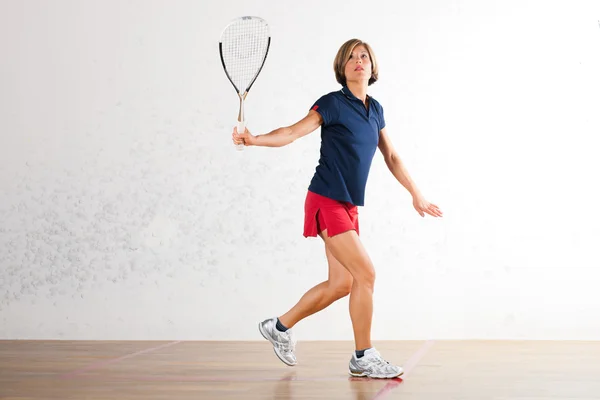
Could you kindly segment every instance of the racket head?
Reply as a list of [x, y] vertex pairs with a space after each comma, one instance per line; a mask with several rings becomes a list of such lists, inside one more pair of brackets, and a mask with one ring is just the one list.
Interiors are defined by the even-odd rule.
[[245, 97], [263, 68], [270, 46], [271, 39], [269, 25], [264, 19], [256, 16], [242, 16], [229, 22], [220, 35], [219, 50], [222, 65], [227, 77], [239, 95]]

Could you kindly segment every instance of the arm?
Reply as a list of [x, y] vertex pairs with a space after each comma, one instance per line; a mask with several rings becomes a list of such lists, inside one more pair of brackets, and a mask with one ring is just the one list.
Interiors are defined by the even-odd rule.
[[248, 146], [281, 147], [287, 145], [304, 136], [314, 131], [322, 124], [323, 120], [320, 114], [314, 110], [310, 110], [308, 114], [301, 120], [290, 126], [278, 128], [268, 133], [254, 136], [247, 130], [241, 134], [237, 134], [237, 128], [234, 128], [233, 138], [234, 144], [243, 143]]
[[379, 140], [379, 144], [378, 146], [384, 158], [386, 165], [394, 176], [409, 192], [413, 197], [421, 195], [419, 191], [399, 156], [395, 150], [388, 135], [385, 127], [380, 131]]
[[437, 205], [430, 203], [424, 199], [423, 195], [419, 191], [393, 146], [384, 128], [380, 131], [379, 148], [389, 169], [397, 180], [409, 191], [413, 198], [413, 206], [423, 218], [425, 213], [435, 217], [441, 217], [443, 213], [439, 209]]

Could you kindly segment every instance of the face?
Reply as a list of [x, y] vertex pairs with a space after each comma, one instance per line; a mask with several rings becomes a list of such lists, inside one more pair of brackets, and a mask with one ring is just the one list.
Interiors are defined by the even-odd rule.
[[350, 57], [345, 66], [345, 75], [347, 81], [361, 81], [370, 79], [372, 72], [372, 66], [368, 51], [367, 50], [364, 45], [359, 45], [354, 48]]

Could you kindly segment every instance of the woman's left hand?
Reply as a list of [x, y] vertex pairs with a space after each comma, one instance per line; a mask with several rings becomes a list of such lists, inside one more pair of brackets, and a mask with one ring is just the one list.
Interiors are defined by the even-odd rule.
[[416, 195], [418, 196], [413, 197], [413, 205], [417, 212], [423, 217], [426, 213], [434, 217], [440, 217], [443, 215], [441, 211], [438, 206], [427, 201], [420, 195]]

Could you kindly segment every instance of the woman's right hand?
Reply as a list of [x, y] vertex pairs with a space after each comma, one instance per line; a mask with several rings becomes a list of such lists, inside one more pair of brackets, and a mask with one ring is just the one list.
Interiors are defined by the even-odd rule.
[[248, 129], [246, 127], [244, 132], [242, 133], [238, 133], [236, 125], [233, 130], [232, 136], [232, 140], [234, 144], [238, 145], [241, 144], [247, 146], [257, 145], [256, 144], [256, 136], [252, 135]]

